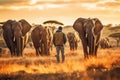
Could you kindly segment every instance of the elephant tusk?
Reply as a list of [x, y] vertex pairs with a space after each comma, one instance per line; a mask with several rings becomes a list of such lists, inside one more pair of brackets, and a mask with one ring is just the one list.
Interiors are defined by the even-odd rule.
[[15, 37], [14, 35], [13, 40], [15, 43]]
[[96, 21], [92, 20], [93, 24], [92, 32], [94, 37], [96, 37], [95, 33], [94, 32], [95, 26], [95, 22]]

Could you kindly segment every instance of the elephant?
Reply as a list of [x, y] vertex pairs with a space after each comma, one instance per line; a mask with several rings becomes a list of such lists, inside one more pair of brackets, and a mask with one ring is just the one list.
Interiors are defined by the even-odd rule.
[[99, 43], [101, 48], [103, 49], [108, 48], [112, 47], [111, 46], [109, 43], [109, 38], [103, 38], [99, 41], [101, 42]]
[[93, 19], [89, 18], [80, 18], [82, 17], [79, 18], [75, 21], [73, 25], [73, 29], [78, 32], [80, 38], [82, 43], [83, 48], [84, 56], [85, 59], [90, 57], [91, 56], [97, 57], [97, 52], [99, 44], [100, 36], [101, 36], [101, 32], [103, 28], [103, 26], [101, 22], [98, 18], [91, 18]]
[[48, 50], [50, 54], [50, 50], [52, 51], [53, 41], [52, 43], [54, 30], [56, 28], [49, 26], [45, 26], [45, 28], [47, 32], [47, 36], [48, 40], [47, 39], [48, 46], [49, 48], [47, 49], [51, 49], [49, 50]]
[[47, 28], [46, 28], [41, 25], [36, 26], [34, 29], [33, 29], [31, 33], [31, 37], [33, 42], [34, 47], [36, 51], [36, 56], [42, 55], [40, 56], [46, 55], [50, 55], [49, 50], [49, 44], [48, 46], [49, 41], [48, 32]]
[[77, 50], [78, 45], [78, 41], [74, 33], [72, 32], [68, 32], [67, 35], [68, 40], [70, 48], [70, 50], [74, 50], [72, 51]]
[[28, 34], [27, 36], [29, 30], [30, 30], [32, 26], [24, 19], [22, 19], [18, 21], [12, 20], [8, 20], [4, 23], [2, 27], [3, 31], [3, 37], [7, 46], [9, 49], [11, 53], [11, 56], [22, 56], [23, 50], [25, 47], [27, 43], [28, 38]]

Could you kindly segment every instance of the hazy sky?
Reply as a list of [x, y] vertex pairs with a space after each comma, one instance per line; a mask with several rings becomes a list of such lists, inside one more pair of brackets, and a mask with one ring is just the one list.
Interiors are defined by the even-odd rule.
[[120, 24], [120, 0], [0, 0], [0, 21], [5, 21], [9, 19], [13, 19], [18, 20], [23, 18], [27, 20], [27, 21], [31, 23], [35, 23], [40, 24], [47, 20], [57, 20], [62, 22], [66, 25], [72, 25], [77, 18], [82, 17], [86, 18], [90, 17], [92, 18], [96, 17], [100, 19], [103, 24], [107, 24], [109, 23], [116, 24]]

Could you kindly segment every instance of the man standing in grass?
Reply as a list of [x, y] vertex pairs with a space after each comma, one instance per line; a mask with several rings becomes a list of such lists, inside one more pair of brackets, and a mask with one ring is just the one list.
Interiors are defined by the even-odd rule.
[[66, 42], [66, 35], [62, 32], [62, 28], [63, 27], [59, 26], [57, 31], [54, 33], [53, 38], [53, 44], [55, 45], [56, 49], [56, 53], [57, 53], [56, 57], [58, 64], [60, 61], [60, 52], [61, 50], [62, 57], [62, 61], [63, 63], [65, 59], [64, 50], [64, 45]]

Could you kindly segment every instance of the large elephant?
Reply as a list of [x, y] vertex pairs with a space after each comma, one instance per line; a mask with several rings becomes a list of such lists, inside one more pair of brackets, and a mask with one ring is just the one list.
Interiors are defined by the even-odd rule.
[[36, 50], [36, 54], [37, 56], [42, 55], [49, 55], [49, 51], [48, 42], [49, 38], [47, 37], [48, 35], [47, 29], [41, 25], [40, 25], [36, 27], [32, 30], [31, 35], [31, 36], [33, 43], [33, 44]]
[[88, 55], [93, 56], [97, 56], [97, 51], [99, 43], [100, 35], [101, 35], [101, 31], [103, 28], [103, 26], [99, 19], [95, 18], [91, 19], [89, 18], [87, 19], [83, 18], [79, 18], [74, 22], [73, 27], [79, 34], [80, 40], [81, 38], [84, 54], [84, 58], [88, 58], [90, 56]]
[[2, 27], [3, 31], [3, 36], [7, 46], [9, 49], [11, 53], [11, 56], [22, 56], [23, 49], [25, 48], [28, 38], [27, 32], [28, 34], [28, 32], [31, 28], [31, 26], [26, 20], [22, 19], [18, 21], [13, 20], [9, 20], [4, 23]]
[[75, 34], [72, 32], [68, 32], [67, 35], [68, 40], [69, 44], [70, 50], [74, 50], [72, 51], [77, 50], [78, 45], [78, 41]]

